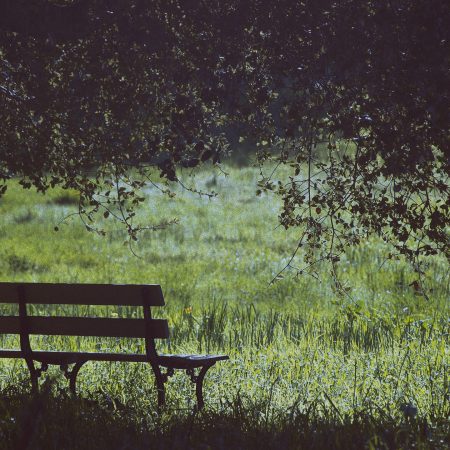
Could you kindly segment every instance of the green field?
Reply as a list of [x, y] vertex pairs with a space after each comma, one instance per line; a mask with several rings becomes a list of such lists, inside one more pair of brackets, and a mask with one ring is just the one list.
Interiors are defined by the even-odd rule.
[[[231, 359], [211, 369], [205, 382], [206, 411], [192, 414], [193, 394], [184, 374], [173, 377], [168, 386], [168, 410], [157, 415], [152, 373], [144, 364], [88, 363], [81, 370], [78, 383], [81, 399], [71, 400], [58, 368], [49, 369], [49, 379], [40, 398], [30, 397], [25, 362], [14, 360], [0, 360], [0, 444], [9, 449], [19, 437], [28, 412], [41, 405], [32, 443], [36, 448], [155, 448], [157, 436], [163, 448], [325, 448], [446, 448], [450, 443], [449, 341], [450, 321], [450, 279], [447, 261], [437, 258], [429, 262], [426, 275], [429, 300], [409, 286], [417, 277], [404, 261], [385, 261], [389, 249], [375, 239], [349, 250], [339, 265], [341, 279], [350, 288], [348, 297], [336, 294], [327, 266], [319, 269], [319, 279], [286, 273], [284, 278], [270, 285], [270, 281], [284, 267], [296, 245], [296, 232], [277, 227], [278, 199], [267, 195], [255, 196], [258, 169], [228, 167], [228, 177], [205, 170], [186, 180], [204, 190], [215, 190], [219, 195], [211, 200], [173, 186], [177, 196], [172, 200], [154, 188], [146, 190], [146, 205], [138, 214], [140, 221], [151, 223], [179, 217], [180, 223], [159, 231], [143, 233], [130, 252], [123, 229], [106, 224], [110, 231], [105, 238], [88, 232], [76, 216], [53, 230], [63, 217], [76, 211], [76, 198], [59, 189], [42, 195], [11, 184], [0, 202], [0, 281], [131, 283], [160, 283], [168, 305], [156, 314], [169, 319], [171, 342], [161, 342], [161, 352], [225, 352]], [[101, 349], [136, 351], [141, 343], [129, 341], [35, 337], [34, 348]], [[18, 348], [18, 338], [3, 336], [2, 348]], [[74, 311], [66, 307], [66, 314], [89, 315], [88, 307]], [[124, 318], [134, 313], [129, 307], [113, 312]], [[34, 314], [46, 314], [52, 311], [35, 308]], [[5, 304], [0, 306], [4, 314], [10, 312]]]

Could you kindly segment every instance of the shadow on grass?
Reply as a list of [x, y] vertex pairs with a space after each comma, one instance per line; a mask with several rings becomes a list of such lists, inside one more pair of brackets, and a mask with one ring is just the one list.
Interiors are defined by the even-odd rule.
[[94, 400], [72, 397], [63, 391], [58, 394], [51, 393], [49, 387], [36, 395], [31, 395], [18, 386], [5, 389], [0, 395], [0, 448], [9, 449], [220, 449], [334, 449], [447, 448], [450, 443], [448, 423], [432, 430], [423, 419], [400, 423], [382, 421], [361, 415], [356, 418], [349, 418], [338, 424], [332, 420], [328, 421], [303, 414], [289, 414], [267, 420], [258, 408], [244, 410], [239, 398], [228, 404], [222, 412], [205, 411], [200, 413], [177, 411], [168, 411], [158, 414], [155, 410], [145, 411], [126, 406], [104, 394], [98, 394]]

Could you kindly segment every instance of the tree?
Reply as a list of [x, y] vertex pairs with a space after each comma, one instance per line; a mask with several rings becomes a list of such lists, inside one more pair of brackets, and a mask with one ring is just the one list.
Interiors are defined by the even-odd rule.
[[235, 0], [230, 2], [180, 0], [158, 1], [78, 0], [2, 0], [0, 12], [0, 120], [0, 174], [3, 194], [10, 176], [19, 177], [23, 186], [44, 191], [55, 184], [80, 191], [79, 215], [89, 224], [96, 212], [116, 217], [124, 223], [133, 240], [142, 227], [133, 223], [134, 208], [144, 199], [139, 192], [155, 167], [166, 180], [177, 181], [176, 167], [195, 167], [205, 161], [220, 162], [220, 156], [229, 151], [230, 128], [258, 146], [258, 162], [272, 161], [292, 167], [290, 179], [274, 181], [275, 174], [261, 179], [259, 191], [272, 190], [284, 200], [279, 219], [283, 226], [300, 228], [298, 248], [305, 247], [306, 268], [312, 270], [319, 261], [337, 262], [346, 245], [357, 244], [370, 233], [378, 234], [398, 252], [418, 264], [420, 257], [438, 253], [449, 256], [449, 68], [449, 4], [438, 0], [406, 0], [288, 1]]

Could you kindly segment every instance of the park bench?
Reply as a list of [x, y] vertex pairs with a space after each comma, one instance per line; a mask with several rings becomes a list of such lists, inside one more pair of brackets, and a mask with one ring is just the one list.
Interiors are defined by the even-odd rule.
[[[186, 355], [158, 354], [155, 345], [155, 339], [165, 339], [169, 337], [168, 322], [164, 319], [152, 319], [151, 307], [165, 305], [164, 299], [160, 285], [69, 284], [27, 283], [12, 283], [0, 282], [0, 303], [18, 304], [18, 315], [12, 316], [0, 315], [0, 334], [17, 334], [20, 338], [20, 349], [0, 349], [0, 358], [24, 358], [30, 373], [32, 389], [37, 391], [39, 376], [48, 369], [48, 365], [59, 365], [65, 376], [69, 381], [70, 390], [76, 394], [76, 378], [81, 367], [88, 361], [144, 362], [150, 364], [155, 376], [159, 407], [165, 404], [165, 384], [176, 368], [185, 370], [191, 381], [195, 384], [198, 409], [203, 407], [203, 381], [206, 373], [217, 361], [229, 359], [227, 355]], [[140, 338], [145, 340], [145, 353], [137, 354], [126, 353], [65, 351], [41, 351], [32, 349], [30, 343], [30, 335], [50, 335], [96, 337]], [[28, 304], [41, 305], [75, 305], [122, 306], [143, 308], [143, 318], [38, 316], [27, 315]], [[40, 364], [39, 368], [35, 366], [35, 362]]]

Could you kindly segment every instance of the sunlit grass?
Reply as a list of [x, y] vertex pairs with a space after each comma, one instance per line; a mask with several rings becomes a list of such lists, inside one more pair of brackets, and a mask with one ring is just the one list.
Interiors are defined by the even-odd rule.
[[[105, 238], [89, 233], [76, 218], [54, 229], [63, 217], [76, 211], [76, 196], [56, 190], [43, 195], [23, 190], [13, 182], [0, 202], [0, 280], [5, 281], [131, 283], [160, 283], [168, 305], [155, 314], [169, 319], [171, 340], [159, 343], [162, 352], [224, 352], [230, 355], [230, 361], [217, 364], [209, 373], [205, 385], [208, 414], [224, 418], [228, 426], [233, 417], [249, 421], [249, 428], [269, 432], [273, 426], [279, 431], [296, 421], [334, 423], [342, 427], [360, 417], [395, 426], [414, 420], [425, 421], [430, 430], [423, 440], [427, 445], [444, 447], [449, 431], [449, 319], [450, 278], [447, 263], [437, 258], [430, 262], [427, 272], [427, 286], [430, 300], [416, 293], [410, 284], [417, 276], [403, 261], [385, 261], [388, 250], [375, 239], [348, 251], [339, 266], [340, 277], [350, 287], [349, 296], [342, 297], [335, 292], [327, 267], [319, 268], [319, 281], [307, 275], [297, 278], [288, 275], [271, 285], [271, 280], [284, 266], [296, 244], [296, 230], [287, 232], [277, 226], [278, 200], [267, 195], [255, 196], [258, 171], [252, 168], [227, 169], [228, 177], [202, 170], [193, 181], [199, 189], [218, 191], [218, 196], [210, 200], [173, 186], [177, 195], [172, 201], [155, 189], [148, 189], [146, 205], [138, 214], [139, 221], [153, 223], [177, 216], [181, 223], [160, 231], [144, 233], [133, 247], [138, 257], [130, 252], [124, 230], [114, 229]], [[155, 394], [150, 369], [143, 364], [89, 363], [79, 373], [79, 390], [82, 398], [102, 400], [106, 396], [129, 408], [133, 415], [154, 418]], [[34, 337], [35, 348], [141, 350], [140, 343], [129, 341]], [[192, 407], [192, 393], [186, 377], [179, 374], [168, 383], [169, 421], [186, 414], [179, 408]], [[0, 387], [9, 389], [28, 377], [23, 361], [0, 360]], [[58, 311], [34, 310], [38, 314], [57, 313], [88, 315], [88, 309], [62, 308]], [[19, 344], [15, 337], [3, 337], [1, 346], [13, 348]], [[418, 408], [414, 418], [406, 417], [404, 404]], [[66, 386], [55, 368], [55, 390]], [[124, 317], [134, 314], [129, 307], [114, 311]], [[103, 315], [112, 312], [100, 308], [95, 312]]]

